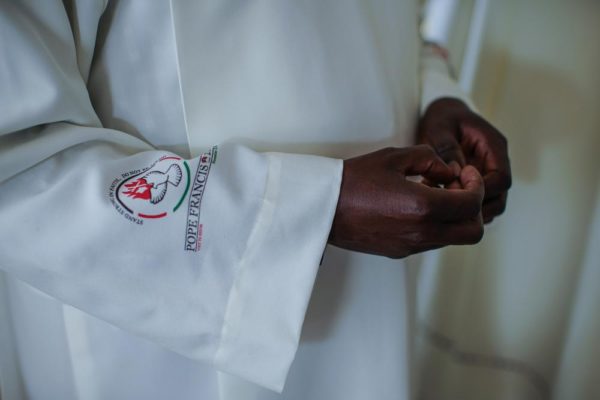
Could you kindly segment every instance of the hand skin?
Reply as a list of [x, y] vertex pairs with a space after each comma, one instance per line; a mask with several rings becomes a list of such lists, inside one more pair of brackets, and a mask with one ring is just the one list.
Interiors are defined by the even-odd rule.
[[431, 103], [419, 123], [418, 136], [418, 142], [431, 145], [442, 159], [448, 163], [457, 162], [460, 166], [471, 165], [475, 167], [483, 177], [485, 188], [485, 195], [482, 209], [484, 222], [488, 223], [505, 211], [508, 191], [511, 185], [512, 178], [506, 138], [502, 134], [483, 118], [469, 109], [467, 105], [458, 99], [450, 98], [441, 98]]
[[[443, 161], [430, 146], [420, 145], [406, 148], [387, 148], [351, 159], [345, 160], [340, 195], [329, 239], [329, 243], [341, 248], [395, 258], [401, 258], [412, 254], [453, 244], [475, 244], [483, 237], [481, 206], [484, 193], [483, 180], [475, 168], [468, 166], [459, 171], [454, 170]], [[405, 179], [413, 175], [421, 175], [429, 181], [441, 184], [449, 184], [448, 188], [433, 187]]]

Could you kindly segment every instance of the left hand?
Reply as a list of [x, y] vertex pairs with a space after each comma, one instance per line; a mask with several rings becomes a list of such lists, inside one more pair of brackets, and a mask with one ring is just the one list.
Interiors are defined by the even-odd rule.
[[506, 138], [488, 122], [478, 114], [471, 111], [467, 105], [459, 99], [451, 98], [441, 98], [431, 103], [419, 123], [418, 136], [418, 142], [431, 145], [442, 159], [448, 163], [455, 161], [462, 167], [466, 165], [472, 165], [478, 169], [484, 180], [485, 194], [482, 210], [484, 222], [489, 223], [497, 216], [504, 212], [506, 205], [508, 190], [511, 186], [512, 178]]

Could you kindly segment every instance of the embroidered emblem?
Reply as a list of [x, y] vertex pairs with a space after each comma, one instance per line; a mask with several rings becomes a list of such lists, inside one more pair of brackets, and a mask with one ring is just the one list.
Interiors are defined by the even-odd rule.
[[133, 170], [122, 174], [111, 183], [109, 190], [109, 199], [118, 212], [130, 220], [142, 225], [144, 219], [161, 219], [177, 211], [184, 201], [190, 186], [190, 169], [188, 163], [179, 157], [171, 156], [163, 156], [149, 166], [138, 170]]
[[109, 200], [118, 213], [133, 222], [142, 226], [147, 219], [155, 220], [164, 218], [186, 207], [181, 207], [187, 198], [185, 237], [184, 250], [196, 252], [200, 250], [202, 241], [203, 229], [200, 218], [201, 204], [211, 167], [215, 163], [217, 156], [217, 149], [215, 145], [210, 152], [201, 154], [198, 159], [198, 166], [193, 177], [188, 162], [179, 157], [166, 155], [160, 158], [150, 165], [144, 168], [123, 173], [112, 181], [109, 188]]
[[215, 145], [209, 153], [205, 153], [200, 156], [197, 170], [193, 180], [190, 192], [188, 205], [185, 242], [184, 250], [196, 252], [199, 251], [202, 243], [203, 226], [200, 222], [200, 213], [201, 203], [210, 171], [211, 165], [215, 163], [217, 155], [217, 148]]

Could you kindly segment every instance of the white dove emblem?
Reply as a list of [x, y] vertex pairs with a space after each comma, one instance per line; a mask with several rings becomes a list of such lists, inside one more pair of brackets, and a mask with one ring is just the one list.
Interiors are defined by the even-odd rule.
[[182, 169], [176, 164], [172, 164], [165, 172], [157, 171], [150, 171], [142, 177], [150, 187], [150, 202], [155, 205], [163, 199], [167, 191], [168, 184], [172, 184], [174, 186], [178, 186], [182, 178]]

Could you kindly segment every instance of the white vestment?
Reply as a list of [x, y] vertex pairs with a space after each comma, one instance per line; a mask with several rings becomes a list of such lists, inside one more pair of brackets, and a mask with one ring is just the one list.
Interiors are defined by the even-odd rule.
[[403, 146], [412, 143], [421, 106], [442, 95], [462, 96], [432, 53], [420, 58], [417, 1], [160, 1], [31, 1], [0, 3], [0, 267], [6, 272], [0, 281], [0, 384], [5, 398], [54, 399], [312, 399], [409, 399], [411, 395], [411, 302], [406, 270], [400, 261], [325, 247], [339, 192], [343, 159], [387, 146]]

